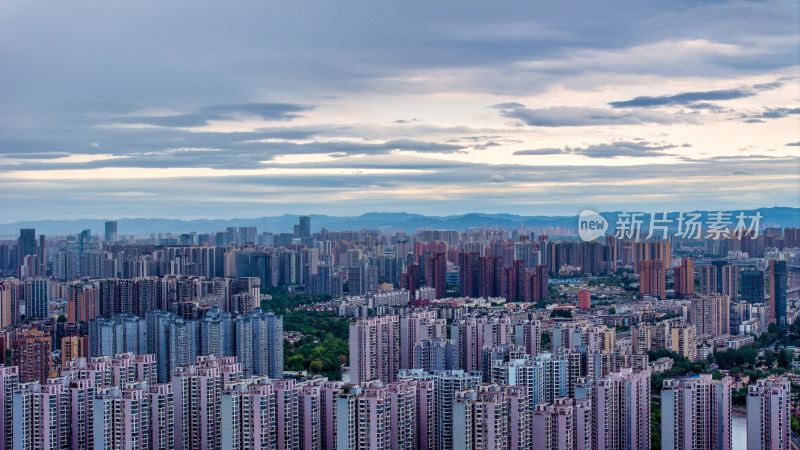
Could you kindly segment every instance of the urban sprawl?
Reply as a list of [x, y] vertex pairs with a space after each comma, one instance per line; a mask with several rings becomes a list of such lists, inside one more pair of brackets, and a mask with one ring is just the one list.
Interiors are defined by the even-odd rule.
[[102, 235], [86, 230], [67, 236], [37, 235], [35, 229], [21, 229], [18, 237], [0, 240], [0, 346], [6, 354], [0, 369], [0, 447], [7, 449], [593, 449], [791, 449], [800, 444], [800, 320], [800, 229], [764, 226], [718, 239], [621, 237], [609, 234], [590, 241], [579, 240], [577, 228], [474, 228], [463, 231], [421, 229], [414, 233], [393, 230], [313, 231], [310, 217], [300, 217], [292, 232], [260, 232], [256, 227], [234, 227], [213, 233], [162, 234], [143, 236], [118, 234], [117, 222], [106, 222]]

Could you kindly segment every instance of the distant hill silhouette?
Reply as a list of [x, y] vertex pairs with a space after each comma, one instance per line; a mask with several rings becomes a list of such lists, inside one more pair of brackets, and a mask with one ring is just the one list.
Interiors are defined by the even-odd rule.
[[[331, 231], [370, 229], [382, 229], [403, 230], [410, 233], [422, 228], [441, 229], [464, 231], [474, 227], [493, 227], [514, 228], [523, 225], [527, 227], [539, 227], [550, 226], [574, 229], [577, 223], [577, 215], [567, 216], [526, 216], [511, 214], [472, 213], [446, 216], [428, 216], [401, 212], [395, 213], [372, 212], [356, 216], [344, 216], [310, 215], [313, 233], [324, 227]], [[154, 218], [125, 218], [117, 220], [120, 235], [135, 234], [197, 232], [214, 232], [229, 227], [256, 226], [260, 232], [292, 232], [294, 225], [298, 223], [298, 215], [286, 215], [246, 219], [241, 218], [225, 219], [205, 219], [189, 220]], [[0, 225], [0, 236], [17, 237], [20, 228], [36, 228], [37, 234], [58, 235], [75, 234], [88, 227], [95, 234], [103, 234], [105, 219], [80, 219], [76, 220], [56, 220], [24, 221]], [[772, 207], [753, 210], [741, 210], [749, 215], [759, 211], [763, 217], [762, 225], [787, 227], [800, 226], [800, 208], [786, 207]], [[617, 212], [602, 212], [608, 220], [616, 216]]]

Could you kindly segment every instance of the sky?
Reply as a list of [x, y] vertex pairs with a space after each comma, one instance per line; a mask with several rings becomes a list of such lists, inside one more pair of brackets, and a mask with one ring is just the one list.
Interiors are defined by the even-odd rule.
[[554, 215], [576, 214], [580, 209], [641, 211], [734, 210], [772, 206], [800, 206], [800, 4], [795, 0], [739, 1], [501, 1], [471, 0], [225, 1], [57, 1], [0, 1], [0, 221], [125, 217], [202, 218], [258, 217], [291, 214], [355, 215], [373, 211], [445, 215], [472, 212]]

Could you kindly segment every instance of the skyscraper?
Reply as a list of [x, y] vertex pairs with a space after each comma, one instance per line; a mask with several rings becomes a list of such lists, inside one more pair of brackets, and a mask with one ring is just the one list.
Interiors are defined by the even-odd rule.
[[787, 302], [788, 274], [786, 261], [778, 260], [770, 260], [769, 265], [769, 285], [770, 289], [769, 304], [769, 323], [774, 323], [785, 330], [788, 327], [787, 318]]
[[25, 312], [26, 318], [47, 318], [49, 314], [49, 303], [50, 297], [49, 286], [49, 280], [42, 278], [37, 278], [33, 279], [25, 279], [24, 284]]
[[17, 242], [17, 264], [21, 264], [22, 259], [24, 256], [36, 254], [36, 248], [35, 229], [20, 229], [20, 235]]
[[106, 243], [110, 243], [118, 241], [117, 228], [117, 221], [105, 221], [105, 232], [104, 239]]
[[750, 303], [764, 303], [764, 293], [765, 289], [764, 282], [764, 273], [760, 270], [744, 270], [740, 272], [740, 282], [741, 286], [740, 295], [740, 299]]
[[732, 441], [731, 414], [731, 378], [727, 377], [715, 381], [709, 373], [689, 378], [665, 380], [661, 393], [661, 428], [662, 448], [678, 450], [730, 449]]
[[309, 216], [301, 216], [299, 219], [298, 237], [303, 238], [307, 238], [311, 237], [311, 220]]

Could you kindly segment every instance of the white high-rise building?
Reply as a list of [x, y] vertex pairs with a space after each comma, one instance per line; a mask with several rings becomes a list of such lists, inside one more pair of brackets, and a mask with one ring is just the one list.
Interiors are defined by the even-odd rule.
[[768, 378], [758, 380], [757, 384], [750, 386], [747, 399], [747, 450], [765, 449], [772, 450], [787, 450], [792, 448], [790, 419], [791, 415], [791, 390], [788, 378], [773, 376]]

